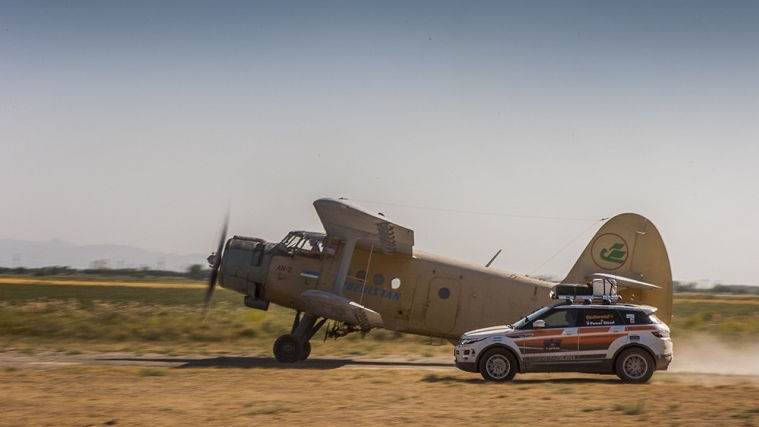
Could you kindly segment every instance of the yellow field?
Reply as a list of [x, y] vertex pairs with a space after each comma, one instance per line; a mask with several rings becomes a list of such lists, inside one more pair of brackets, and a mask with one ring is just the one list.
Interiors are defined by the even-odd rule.
[[151, 282], [106, 281], [95, 281], [54, 279], [38, 278], [0, 277], [0, 284], [30, 285], [33, 284], [58, 285], [93, 286], [118, 286], [148, 288], [201, 288], [206, 286], [200, 283], [173, 283]]

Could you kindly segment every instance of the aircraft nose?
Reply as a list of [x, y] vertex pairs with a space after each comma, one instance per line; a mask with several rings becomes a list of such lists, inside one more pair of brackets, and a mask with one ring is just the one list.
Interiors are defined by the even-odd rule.
[[270, 250], [273, 245], [266, 242], [262, 239], [238, 236], [234, 236], [229, 242], [226, 250], [223, 254], [220, 276], [220, 283], [222, 287], [233, 290], [256, 299], [262, 299], [264, 292], [264, 286], [271, 257]]

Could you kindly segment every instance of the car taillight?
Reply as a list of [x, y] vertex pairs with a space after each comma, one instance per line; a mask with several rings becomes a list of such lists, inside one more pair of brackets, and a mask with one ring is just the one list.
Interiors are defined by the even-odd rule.
[[660, 338], [667, 338], [669, 337], [669, 333], [665, 331], [652, 331], [652, 334], [657, 337]]

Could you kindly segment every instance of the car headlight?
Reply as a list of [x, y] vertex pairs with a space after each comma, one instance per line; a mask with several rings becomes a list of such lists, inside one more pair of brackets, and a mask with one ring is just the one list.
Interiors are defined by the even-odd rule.
[[467, 345], [475, 343], [481, 341], [485, 339], [485, 337], [480, 337], [476, 338], [465, 338], [461, 340], [459, 344], [462, 345]]

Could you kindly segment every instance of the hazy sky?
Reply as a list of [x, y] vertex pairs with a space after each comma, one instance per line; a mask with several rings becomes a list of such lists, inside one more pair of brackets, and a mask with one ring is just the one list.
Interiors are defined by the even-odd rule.
[[[177, 253], [211, 252], [227, 205], [232, 209], [230, 232], [279, 240], [290, 229], [321, 229], [310, 202], [323, 196], [521, 215], [599, 218], [627, 211], [642, 213], [656, 223], [668, 247], [675, 278], [759, 284], [759, 227], [759, 2], [640, 1], [556, 2], [372, 2], [0, 1], [0, 238], [39, 240], [59, 238], [80, 244], [115, 243]], [[565, 274], [597, 228], [592, 221], [565, 221], [437, 212], [365, 203], [416, 231], [416, 248], [484, 264], [499, 247], [505, 250], [493, 266], [522, 273]], [[545, 264], [548, 258], [579, 235], [565, 250]]]

